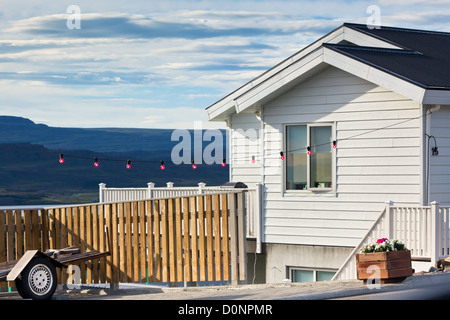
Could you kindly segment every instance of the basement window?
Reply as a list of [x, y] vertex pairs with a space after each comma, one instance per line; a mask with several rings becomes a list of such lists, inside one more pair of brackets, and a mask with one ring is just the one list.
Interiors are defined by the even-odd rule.
[[333, 190], [333, 171], [334, 173], [333, 146], [333, 124], [303, 124], [301, 125], [285, 125], [285, 148], [286, 152], [285, 173], [285, 187], [286, 191], [329, 191]]
[[290, 279], [292, 283], [297, 282], [297, 283], [302, 282], [308, 282], [327, 281], [331, 281], [337, 271], [333, 270], [324, 270], [306, 269], [296, 268], [290, 267]]

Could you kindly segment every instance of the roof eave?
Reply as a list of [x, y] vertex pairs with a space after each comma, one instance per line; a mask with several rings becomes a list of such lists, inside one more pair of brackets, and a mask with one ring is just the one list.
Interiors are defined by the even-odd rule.
[[422, 103], [424, 104], [435, 105], [450, 105], [450, 89], [427, 89], [425, 91]]

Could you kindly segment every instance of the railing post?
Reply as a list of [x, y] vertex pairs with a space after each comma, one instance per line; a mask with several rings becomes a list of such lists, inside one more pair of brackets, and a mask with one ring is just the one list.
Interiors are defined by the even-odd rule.
[[148, 194], [148, 198], [151, 199], [153, 198], [153, 188], [155, 187], [155, 183], [150, 182], [148, 183], [147, 184]]
[[431, 207], [431, 229], [432, 227], [431, 234], [431, 260], [432, 264], [434, 264], [439, 260], [440, 252], [440, 217], [439, 210], [440, 212], [439, 204], [440, 203], [435, 201], [430, 203]]
[[104, 183], [100, 183], [99, 186], [99, 202], [102, 203], [104, 202], [104, 189], [106, 188], [106, 184]]
[[388, 201], [384, 204], [386, 205], [385, 216], [385, 222], [384, 227], [385, 233], [384, 237], [385, 237], [391, 240], [394, 235], [393, 228], [394, 228], [393, 223], [393, 218], [392, 207], [394, 203], [392, 201]]
[[167, 182], [166, 184], [167, 188], [173, 188], [174, 184], [173, 182]]
[[203, 192], [204, 187], [205, 189], [206, 183], [201, 182], [199, 183], [198, 184], [199, 188], [198, 193], [200, 194], [204, 193]]

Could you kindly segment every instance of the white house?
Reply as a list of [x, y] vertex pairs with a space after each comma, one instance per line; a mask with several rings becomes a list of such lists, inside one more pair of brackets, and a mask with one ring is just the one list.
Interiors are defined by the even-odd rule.
[[438, 201], [442, 205], [450, 205], [450, 33], [383, 27], [373, 30], [364, 25], [346, 23], [207, 108], [210, 121], [225, 121], [230, 131], [230, 181], [262, 185], [262, 233], [263, 251], [257, 264], [265, 271], [265, 282], [279, 282], [288, 277], [293, 281], [327, 280], [333, 276], [379, 215], [388, 201], [411, 205], [427, 205], [431, 201]]

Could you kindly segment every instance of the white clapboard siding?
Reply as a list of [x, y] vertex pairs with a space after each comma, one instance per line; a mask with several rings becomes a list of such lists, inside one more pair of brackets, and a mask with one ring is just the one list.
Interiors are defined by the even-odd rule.
[[386, 185], [384, 184], [395, 185], [417, 185], [420, 183], [420, 179], [416, 174], [406, 175], [397, 174], [387, 175], [360, 175], [355, 174], [351, 175], [338, 175], [337, 180], [338, 185], [351, 185], [356, 186], [360, 185], [365, 186], [373, 184]]
[[[265, 159], [263, 173], [264, 193], [264, 241], [268, 243], [344, 246], [355, 246], [389, 201], [419, 204], [421, 195], [421, 186], [420, 125], [421, 105], [404, 97], [333, 67], [330, 67], [263, 106], [262, 111], [264, 123], [263, 146]], [[334, 122], [338, 147], [334, 152], [336, 157], [336, 181], [335, 192], [327, 193], [285, 193], [283, 189], [283, 162], [278, 158], [284, 144], [283, 129], [285, 124], [316, 123], [318, 122]], [[241, 170], [243, 182], [249, 173]], [[233, 177], [238, 177], [237, 170]], [[235, 121], [234, 128], [239, 125]], [[236, 115], [235, 120], [242, 115]]]
[[385, 149], [389, 148], [412, 147], [420, 147], [420, 137], [415, 138], [411, 138], [386, 138], [370, 139], [370, 146], [367, 141], [368, 140], [362, 139], [355, 139], [343, 140], [339, 141], [339, 150], [363, 148], [381, 148]]
[[[450, 131], [449, 127], [450, 121], [450, 106], [441, 106], [441, 109], [431, 114], [430, 126], [431, 130], [430, 135], [435, 136], [439, 152], [439, 156], [431, 156], [431, 148], [430, 151], [430, 201], [438, 201], [441, 205], [450, 206]], [[433, 138], [430, 141], [430, 148], [435, 146]]]
[[[262, 179], [261, 169], [263, 160], [261, 153], [261, 123], [256, 114], [240, 114], [238, 115], [232, 115], [230, 119], [231, 158], [232, 159], [232, 163], [230, 171], [230, 181], [237, 182], [245, 182], [249, 187], [253, 187], [257, 183], [261, 183]], [[252, 161], [253, 155], [255, 158], [255, 162], [253, 165]]]

